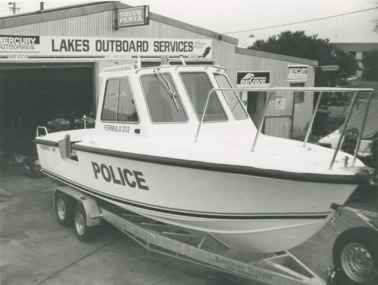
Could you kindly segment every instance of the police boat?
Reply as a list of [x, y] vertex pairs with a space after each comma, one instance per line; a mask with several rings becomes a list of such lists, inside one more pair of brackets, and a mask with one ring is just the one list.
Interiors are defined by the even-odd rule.
[[[334, 150], [307, 143], [313, 120], [304, 142], [268, 136], [261, 133], [269, 101], [275, 93], [300, 91], [309, 94], [331, 90], [322, 88], [255, 88], [251, 91], [267, 92], [267, 100], [260, 126], [256, 127], [243, 106], [238, 92], [249, 90], [245, 88], [233, 88], [223, 68], [218, 66], [183, 66], [162, 65], [157, 67], [140, 68], [129, 65], [106, 68], [100, 74], [103, 83], [100, 93], [95, 128], [48, 133], [45, 127], [37, 127], [36, 145], [42, 170], [45, 174], [96, 199], [108, 202], [140, 215], [165, 223], [196, 231], [207, 232], [232, 248], [240, 248], [255, 252], [274, 252], [292, 248], [304, 242], [321, 229], [334, 214], [332, 204], [343, 205], [360, 184], [373, 183], [376, 175], [354, 156], [340, 151], [340, 145]], [[372, 89], [333, 89], [332, 92], [368, 92]]]

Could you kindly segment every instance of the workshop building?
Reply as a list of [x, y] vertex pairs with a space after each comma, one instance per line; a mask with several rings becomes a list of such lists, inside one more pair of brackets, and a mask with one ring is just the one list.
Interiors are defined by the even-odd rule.
[[[99, 87], [101, 83], [97, 76], [106, 67], [128, 64], [134, 65], [140, 59], [142, 67], [160, 65], [162, 57], [168, 57], [171, 65], [176, 64], [217, 65], [225, 67], [232, 84], [239, 87], [314, 86], [316, 61], [275, 54], [237, 47], [238, 40], [234, 38], [159, 15], [150, 12], [148, 6], [133, 7], [122, 3], [109, 1], [72, 6], [4, 17], [0, 19], [0, 148], [3, 153], [21, 153], [27, 150], [35, 135], [35, 128], [57, 118], [66, 119], [74, 129], [74, 121], [84, 116], [95, 118]], [[313, 94], [287, 93], [274, 95], [267, 114], [264, 129], [266, 134], [289, 138], [298, 138], [303, 137], [309, 125], [313, 109]], [[246, 92], [240, 95], [252, 119], [258, 123], [266, 96], [265, 92]]]

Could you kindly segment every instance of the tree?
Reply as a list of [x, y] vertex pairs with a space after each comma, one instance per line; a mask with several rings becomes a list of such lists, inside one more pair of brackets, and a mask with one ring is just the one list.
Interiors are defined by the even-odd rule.
[[318, 65], [338, 65], [339, 67], [338, 78], [345, 78], [356, 73], [357, 65], [353, 57], [339, 49], [334, 45], [330, 43], [328, 39], [321, 39], [316, 36], [318, 35], [306, 36], [304, 31], [299, 31], [293, 32], [287, 31], [282, 33], [279, 35], [274, 35], [268, 38], [268, 40], [258, 40], [249, 48], [269, 52], [302, 58], [318, 61]]
[[364, 67], [362, 77], [367, 80], [369, 80], [378, 81], [378, 51], [371, 51], [366, 54], [363, 58], [362, 62]]

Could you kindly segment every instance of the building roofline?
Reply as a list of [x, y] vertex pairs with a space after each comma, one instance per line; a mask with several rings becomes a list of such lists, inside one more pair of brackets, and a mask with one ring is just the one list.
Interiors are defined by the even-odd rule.
[[369, 51], [378, 50], [378, 42], [333, 42], [330, 44], [332, 44], [342, 50], [347, 51]]
[[[13, 15], [5, 17], [1, 17], [0, 25], [0, 29], [15, 27], [45, 22], [82, 16], [109, 11], [116, 9], [128, 8], [133, 6], [122, 3], [118, 1], [105, 1], [103, 2], [94, 2], [56, 8], [41, 10], [34, 12]], [[189, 31], [195, 33], [222, 41], [235, 45], [235, 53], [266, 58], [292, 62], [317, 66], [318, 62], [316, 61], [288, 56], [255, 50], [242, 48], [237, 47], [238, 39], [193, 25], [187, 23], [150, 12], [149, 15], [150, 19], [162, 23]]]
[[378, 45], [378, 42], [330, 42], [330, 44], [339, 45]]
[[62, 7], [49, 9], [39, 10], [34, 12], [24, 13], [3, 17], [0, 17], [0, 28], [8, 28], [32, 24], [54, 20], [76, 17], [84, 15], [106, 11], [110, 10], [115, 7], [111, 2], [107, 1], [108, 2], [96, 2]]
[[236, 45], [238, 44], [238, 39], [222, 34], [209, 30], [199, 27], [186, 23], [170, 18], [156, 14], [152, 13], [150, 13], [150, 19], [169, 25], [183, 29], [187, 30], [188, 31], [196, 33], [212, 38]]
[[[0, 18], [0, 29], [9, 28], [56, 20], [76, 17], [109, 11], [119, 8], [128, 8], [133, 6], [121, 3], [117, 1], [106, 1], [102, 2], [98, 2], [88, 3], [71, 6], [67, 6], [51, 9], [41, 10], [34, 12], [14, 15]], [[176, 27], [212, 38], [230, 43], [236, 45], [238, 44], [238, 40], [235, 38], [221, 34], [183, 22], [150, 12], [149, 16], [152, 20]]]
[[235, 53], [240, 54], [265, 58], [291, 62], [302, 64], [310, 65], [315, 67], [318, 66], [318, 61], [295, 57], [278, 54], [262, 51], [252, 49], [236, 47], [235, 52]]

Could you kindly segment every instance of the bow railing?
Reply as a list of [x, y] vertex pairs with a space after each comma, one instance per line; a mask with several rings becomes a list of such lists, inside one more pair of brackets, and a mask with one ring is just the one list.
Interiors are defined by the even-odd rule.
[[[284, 87], [262, 88], [247, 88], [214, 88], [208, 91], [204, 110], [196, 133], [195, 142], [197, 142], [201, 127], [204, 121], [210, 97], [220, 90], [224, 95], [223, 91], [227, 91], [240, 92], [244, 91], [249, 92], [266, 92], [267, 94], [265, 106], [264, 106], [260, 122], [252, 145], [251, 152], [254, 152], [263, 127], [267, 112], [270, 99], [273, 94], [279, 92], [304, 92], [304, 94], [311, 92], [319, 92], [319, 94], [313, 114], [304, 139], [303, 147], [306, 147], [311, 133], [315, 118], [321, 102], [322, 96], [325, 92], [338, 93], [352, 93], [351, 103], [336, 147], [330, 164], [329, 169], [332, 169], [334, 163], [343, 141], [352, 112], [359, 94], [364, 92], [368, 93], [367, 102], [367, 107], [364, 113], [362, 122], [356, 145], [352, 162], [352, 167], [354, 166], [357, 158], [357, 154], [361, 143], [363, 131], [364, 130], [371, 101], [374, 89], [368, 88], [339, 88], [317, 87]], [[237, 97], [241, 104], [242, 103], [238, 95]]]

